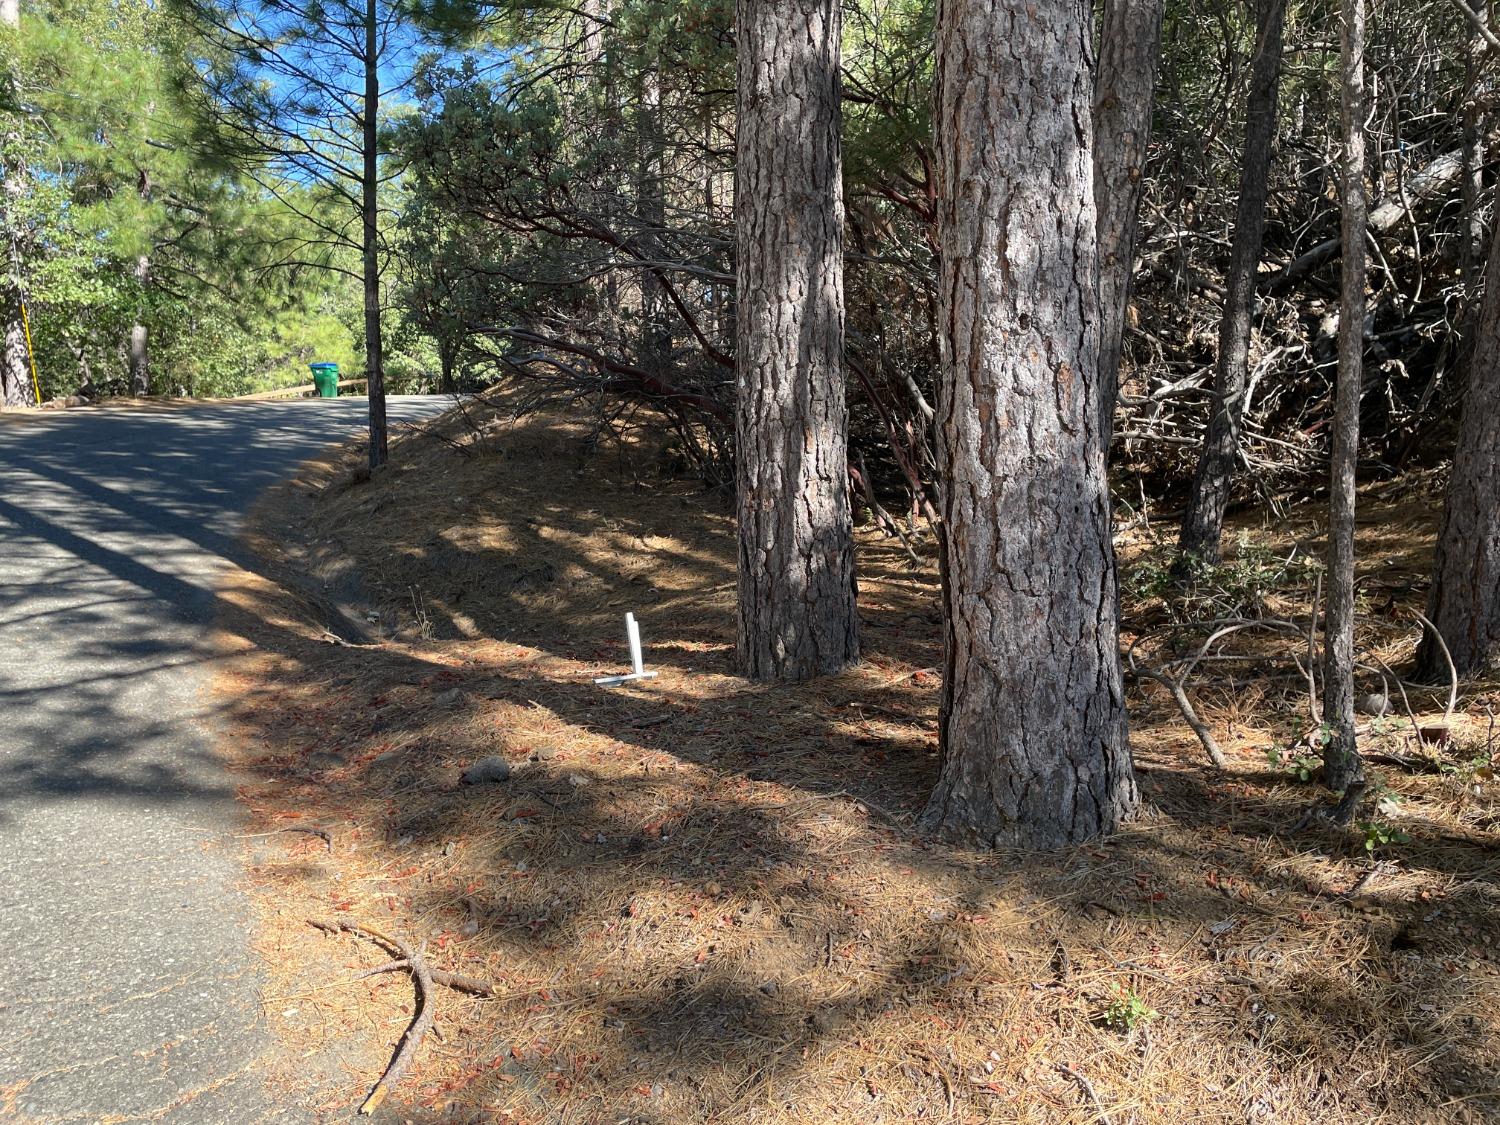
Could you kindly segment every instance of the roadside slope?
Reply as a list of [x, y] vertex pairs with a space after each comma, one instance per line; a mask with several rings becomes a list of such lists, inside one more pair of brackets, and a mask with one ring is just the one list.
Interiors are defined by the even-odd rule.
[[[792, 688], [751, 685], [732, 675], [733, 536], [725, 502], [661, 474], [661, 445], [649, 435], [601, 444], [584, 413], [511, 419], [502, 399], [397, 444], [391, 469], [370, 482], [349, 461], [323, 464], [261, 504], [259, 546], [336, 584], [360, 585], [376, 646], [334, 644], [263, 583], [226, 591], [228, 632], [248, 638], [220, 675], [249, 808], [264, 834], [251, 880], [273, 992], [265, 1007], [277, 1034], [320, 1067], [288, 1066], [286, 1080], [316, 1086], [331, 1114], [356, 1106], [374, 1084], [414, 1009], [405, 973], [349, 979], [388, 956], [368, 941], [318, 932], [307, 919], [364, 924], [426, 948], [431, 965], [493, 983], [494, 999], [436, 990], [435, 1028], [388, 1104], [395, 1121], [1095, 1121], [1099, 1120], [1478, 1121], [1499, 1108], [1500, 978], [1494, 963], [1496, 807], [1473, 771], [1387, 778], [1405, 803], [1388, 817], [1409, 839], [1379, 843], [1382, 866], [1371, 874], [1360, 831], [1290, 839], [1281, 834], [1312, 796], [1293, 769], [1267, 767], [1266, 749], [1303, 721], [1296, 679], [1241, 677], [1237, 699], [1214, 687], [1204, 707], [1232, 761], [1228, 774], [1213, 774], [1164, 693], [1132, 697], [1137, 757], [1149, 809], [1120, 836], [1055, 857], [971, 853], [916, 838], [909, 827], [936, 775], [937, 578], [876, 535], [861, 533], [860, 572], [867, 661], [842, 676]], [[613, 692], [590, 681], [627, 665], [621, 616], [637, 613], [657, 679]], [[1418, 519], [1370, 553], [1414, 570], [1430, 545], [1430, 528]], [[1130, 586], [1136, 629], [1164, 613], [1145, 580]], [[463, 786], [462, 772], [489, 757], [510, 767], [505, 782]], [[1305, 616], [1311, 589], [1266, 589], [1280, 613]], [[1454, 728], [1454, 760], [1483, 749], [1483, 720]], [[1395, 627], [1366, 638], [1392, 661], [1410, 641]], [[1125, 544], [1149, 577], [1150, 542]], [[1295, 520], [1265, 541], [1283, 551]]]

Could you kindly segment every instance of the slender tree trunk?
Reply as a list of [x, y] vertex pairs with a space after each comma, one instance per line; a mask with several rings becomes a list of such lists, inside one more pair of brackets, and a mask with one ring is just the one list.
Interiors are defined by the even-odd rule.
[[366, 372], [369, 409], [369, 464], [372, 470], [387, 462], [387, 431], [382, 339], [378, 213], [378, 176], [379, 50], [376, 0], [366, 0], [364, 65], [365, 83], [363, 106], [362, 234]]
[[[661, 80], [656, 59], [647, 59], [642, 77], [637, 118], [637, 218], [640, 228], [637, 241], [640, 251], [648, 260], [659, 261], [663, 256], [662, 235], [665, 225], [664, 175], [665, 147], [661, 116]], [[671, 334], [663, 288], [656, 273], [649, 268], [639, 271], [640, 297], [640, 366], [653, 373], [666, 377], [671, 355]]]
[[93, 384], [91, 366], [88, 359], [86, 342], [80, 338], [77, 347], [77, 358], [79, 381], [77, 394], [86, 399], [91, 399], [97, 397], [97, 391]]
[[935, 106], [937, 156], [941, 381], [937, 426], [942, 487], [946, 666], [941, 713], [942, 773], [922, 820], [927, 828], [990, 845], [1057, 846], [1114, 830], [1137, 803], [1118, 656], [1117, 590], [1105, 459], [1107, 450], [1098, 349], [1098, 268], [1090, 145], [1091, 25], [1088, 0], [940, 0], [937, 11]]
[[450, 343], [440, 341], [438, 345], [440, 368], [440, 376], [439, 389], [441, 393], [448, 394], [456, 393], [456, 385], [454, 373], [456, 357], [456, 348]]
[[[598, 127], [609, 137], [623, 131], [625, 125], [621, 103], [616, 91], [616, 69], [614, 63], [613, 39], [618, 33], [612, 25], [612, 0], [584, 0], [575, 10], [579, 20], [577, 55], [583, 64], [574, 70], [572, 77], [576, 94], [575, 103], [580, 102], [585, 108], [581, 111], [589, 120], [579, 122], [579, 128]], [[619, 271], [607, 266], [588, 281], [587, 286], [593, 296], [594, 311], [590, 319], [606, 325], [614, 325], [627, 302], [621, 300]], [[622, 183], [617, 194], [623, 199], [627, 190]], [[597, 91], [597, 97], [589, 100], [585, 95], [591, 90]], [[611, 222], [621, 220], [622, 216], [610, 215]]]
[[150, 395], [149, 331], [145, 325], [137, 323], [130, 328], [128, 347], [128, 368], [131, 394], [137, 396]]
[[1255, 283], [1263, 241], [1272, 145], [1276, 130], [1278, 90], [1286, 0], [1259, 0], [1256, 50], [1252, 61], [1240, 189], [1224, 314], [1221, 322], [1214, 390], [1215, 405], [1193, 483], [1179, 538], [1180, 565], [1185, 567], [1189, 558], [1216, 564], [1220, 557], [1222, 530], [1240, 447], [1255, 296]]
[[[1493, 223], [1482, 303], [1475, 323], [1459, 432], [1437, 548], [1427, 614], [1445, 642], [1460, 676], [1484, 674], [1500, 657], [1500, 221]], [[1425, 635], [1417, 653], [1418, 676], [1432, 681], [1450, 675], [1441, 644], [1429, 633]]]
[[[149, 329], [143, 322], [138, 308], [136, 322], [130, 328], [128, 346], [128, 371], [132, 396], [149, 396], [151, 389], [149, 337]], [[135, 277], [141, 288], [142, 300], [150, 280], [150, 259], [145, 255], [138, 257], [134, 272]]]
[[[21, 310], [22, 292], [18, 284], [22, 258], [19, 243], [19, 231], [13, 226], [12, 209], [22, 190], [23, 169], [15, 154], [21, 142], [20, 132], [10, 129], [5, 136], [4, 175], [3, 187], [6, 222], [4, 255], [5, 275], [0, 282], [0, 407], [24, 406], [30, 400], [27, 350]], [[0, 34], [15, 37], [19, 28], [19, 0], [0, 0]]]
[[1138, 209], [1150, 135], [1164, 0], [1106, 0], [1103, 11], [1094, 101], [1094, 170], [1099, 238], [1100, 282], [1100, 353], [1101, 405], [1106, 409], [1106, 433], [1111, 432], [1134, 259]]
[[[1341, 75], [1344, 146], [1341, 181], [1342, 251], [1338, 376], [1332, 436], [1330, 483], [1327, 600], [1325, 627], [1323, 710], [1329, 739], [1324, 752], [1324, 783], [1333, 791], [1355, 795], [1364, 786], [1364, 773], [1356, 742], [1354, 700], [1354, 594], [1356, 479], [1365, 313], [1367, 209], [1365, 194], [1365, 88], [1364, 84], [1365, 0], [1343, 0]], [[1352, 815], [1353, 800], [1340, 806]]]
[[797, 680], [838, 671], [858, 657], [858, 631], [847, 463], [847, 411], [841, 359], [844, 333], [839, 83], [841, 16], [838, 0], [737, 0], [738, 104], [736, 195], [737, 260], [738, 658], [741, 671], [752, 678]]
[[1485, 70], [1487, 47], [1476, 33], [1469, 38], [1466, 54], [1466, 73], [1463, 118], [1462, 195], [1468, 236], [1461, 242], [1461, 272], [1465, 284], [1472, 291], [1480, 278], [1484, 263], [1480, 256], [1483, 239], [1483, 222], [1481, 211], [1483, 192], [1483, 168], [1485, 161], [1485, 131], [1483, 125], [1483, 101], [1481, 87]]

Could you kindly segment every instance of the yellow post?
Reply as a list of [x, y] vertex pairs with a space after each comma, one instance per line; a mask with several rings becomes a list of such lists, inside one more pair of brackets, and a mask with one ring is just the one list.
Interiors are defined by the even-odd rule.
[[33, 348], [29, 327], [29, 318], [24, 300], [21, 305], [24, 333], [27, 347], [31, 373], [32, 374], [36, 405], [41, 407], [41, 401]]

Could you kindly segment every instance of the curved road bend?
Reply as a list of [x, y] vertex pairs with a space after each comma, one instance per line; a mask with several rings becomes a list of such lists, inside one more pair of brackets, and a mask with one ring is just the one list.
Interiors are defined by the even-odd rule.
[[[364, 398], [143, 408], [109, 407], [0, 418], [0, 1121], [59, 1123], [108, 1119], [217, 1123], [303, 1120], [303, 1113], [273, 1104], [257, 1064], [270, 1045], [259, 1018], [236, 859], [228, 848], [204, 846], [238, 824], [231, 782], [212, 754], [213, 707], [206, 689], [216, 584], [242, 552], [235, 539], [241, 516], [258, 493], [329, 444], [355, 434], [364, 423]], [[445, 400], [392, 397], [392, 420], [434, 414]]]

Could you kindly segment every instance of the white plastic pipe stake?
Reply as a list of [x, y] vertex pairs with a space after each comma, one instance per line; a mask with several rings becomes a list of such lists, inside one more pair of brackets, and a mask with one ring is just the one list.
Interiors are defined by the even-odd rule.
[[617, 686], [623, 683], [655, 677], [658, 673], [645, 671], [638, 623], [633, 614], [628, 612], [626, 616], [626, 632], [631, 655], [632, 673], [595, 678], [594, 683], [601, 686]]

